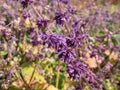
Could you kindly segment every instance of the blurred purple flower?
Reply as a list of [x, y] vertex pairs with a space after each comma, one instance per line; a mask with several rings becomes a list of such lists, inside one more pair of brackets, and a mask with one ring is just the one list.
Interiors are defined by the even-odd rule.
[[37, 45], [41, 44], [41, 41], [38, 35], [35, 34], [37, 33], [32, 33], [31, 35], [32, 43], [33, 45]]
[[33, 3], [34, 0], [20, 0], [21, 3], [23, 7], [24, 8], [28, 7], [28, 4]]
[[24, 12], [22, 16], [23, 16], [24, 20], [25, 19], [30, 17], [30, 13], [28, 12]]
[[69, 62], [74, 58], [76, 57], [75, 52], [73, 50], [69, 49], [65, 50], [62, 50], [58, 52], [58, 55], [59, 59], [65, 60], [63, 61], [67, 63]]
[[71, 1], [69, 0], [58, 0], [61, 2], [65, 4], [67, 4]]
[[87, 65], [83, 64], [80, 60], [72, 60], [67, 66], [67, 72], [69, 73], [70, 77], [76, 79], [78, 81], [82, 79], [86, 79], [89, 83], [95, 83], [97, 79], [97, 76], [89, 69]]
[[105, 68], [104, 66], [105, 71], [110, 71], [110, 70], [113, 65], [109, 62], [105, 65]]
[[90, 57], [93, 58], [91, 57], [96, 57], [97, 53], [98, 55], [98, 51], [99, 50], [95, 49], [91, 52]]
[[76, 47], [77, 46], [77, 42], [76, 42], [75, 38], [68, 38], [70, 37], [66, 38], [66, 43], [68, 47]]
[[11, 81], [13, 76], [14, 76], [14, 71], [15, 73], [14, 68], [11, 68], [11, 69], [8, 74], [7, 79], [8, 82]]
[[49, 34], [43, 33], [45, 34], [41, 34], [40, 36], [43, 42], [43, 44], [47, 44], [49, 48], [50, 47], [57, 49], [55, 50], [58, 51], [65, 47], [66, 45], [65, 41], [66, 43], [66, 41], [63, 37], [62, 35], [53, 34]]
[[5, 31], [5, 36], [8, 37], [10, 37], [12, 33], [12, 31], [9, 27], [8, 29], [5, 29], [4, 33]]
[[78, 83], [75, 87], [75, 90], [83, 90], [84, 89], [83, 85], [79, 84]]
[[65, 21], [67, 18], [66, 17], [66, 13], [64, 12], [56, 12], [55, 14], [55, 18], [54, 19], [56, 22], [56, 24], [61, 25], [63, 26]]
[[108, 32], [107, 31], [106, 36], [108, 39], [112, 37], [112, 32]]
[[38, 59], [42, 59], [43, 57], [43, 55], [42, 54], [39, 54], [35, 55], [35, 58]]
[[101, 44], [98, 46], [98, 50], [100, 50], [102, 52], [106, 51], [105, 50], [105, 46]]
[[74, 6], [70, 6], [69, 4], [68, 8], [68, 12], [72, 13], [72, 14], [76, 12], [76, 7]]
[[48, 26], [49, 20], [44, 18], [39, 17], [38, 19], [37, 17], [37, 24], [39, 28], [46, 28]]
[[111, 42], [109, 45], [111, 51], [113, 51], [115, 47], [114, 46]]
[[28, 6], [28, 0], [21, 0], [21, 3], [24, 9], [25, 8]]

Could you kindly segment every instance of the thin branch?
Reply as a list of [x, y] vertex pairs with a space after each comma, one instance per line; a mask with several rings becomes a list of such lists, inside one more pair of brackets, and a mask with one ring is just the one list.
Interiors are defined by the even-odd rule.
[[33, 5], [31, 5], [36, 14], [40, 17], [42, 17], [42, 15], [40, 15], [40, 14], [35, 8]]
[[36, 66], [35, 64], [34, 69], [31, 76], [29, 83], [29, 86], [33, 78], [35, 71], [37, 64]]

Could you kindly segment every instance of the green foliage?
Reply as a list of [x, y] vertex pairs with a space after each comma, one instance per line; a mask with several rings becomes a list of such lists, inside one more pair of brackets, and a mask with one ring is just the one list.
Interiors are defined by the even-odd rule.
[[6, 22], [5, 20], [6, 25], [10, 23], [12, 19], [9, 15], [9, 17], [6, 17]]
[[117, 90], [117, 87], [115, 83], [110, 82], [110, 80], [108, 79], [106, 79], [106, 82], [107, 88], [105, 89], [110, 90]]
[[114, 78], [119, 81], [120, 81], [120, 75], [114, 75]]
[[8, 89], [13, 90], [26, 90], [24, 89], [18, 88], [12, 85], [8, 87], [10, 88]]
[[0, 51], [0, 55], [3, 56], [7, 55], [9, 53], [6, 51]]
[[118, 44], [120, 45], [120, 34], [114, 34], [112, 38], [112, 40], [115, 45]]
[[53, 31], [54, 31], [59, 34], [62, 33], [62, 29], [58, 26], [56, 26]]

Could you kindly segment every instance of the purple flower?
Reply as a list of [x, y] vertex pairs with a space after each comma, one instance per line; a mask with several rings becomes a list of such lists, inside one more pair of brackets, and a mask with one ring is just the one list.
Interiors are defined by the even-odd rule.
[[67, 72], [68, 72], [70, 77], [76, 79], [77, 81], [85, 77], [86, 76], [87, 68], [87, 67], [83, 65], [84, 64], [79, 61], [79, 60], [75, 60], [73, 61], [67, 65]]
[[59, 1], [65, 4], [67, 4], [71, 1], [69, 0], [61, 0]]
[[33, 0], [29, 0], [29, 3], [33, 3], [35, 1]]
[[7, 79], [8, 82], [11, 80], [14, 75], [14, 71], [15, 73], [14, 68], [11, 68], [11, 69], [8, 74]]
[[50, 47], [55, 48], [57, 52], [58, 52], [65, 48], [66, 46], [66, 39], [64, 39], [62, 35], [53, 34], [41, 33], [40, 36], [41, 40], [42, 38], [42, 43], [45, 44], [47, 44], [49, 48]]
[[44, 18], [39, 17], [41, 18], [37, 18], [37, 24], [39, 28], [46, 28], [48, 26], [49, 20]]
[[[83, 19], [75, 21], [73, 25], [72, 25], [74, 38], [75, 37], [81, 36], [82, 33], [83, 35], [83, 33], [82, 29], [85, 28], [86, 24], [86, 21], [84, 19], [82, 20]], [[89, 34], [87, 33], [84, 35], [87, 36]]]
[[20, 0], [21, 3], [23, 7], [24, 8], [28, 7], [28, 4], [33, 3], [34, 0]]
[[108, 39], [112, 37], [112, 32], [107, 32], [106, 36]]
[[12, 33], [12, 30], [9, 28], [4, 31], [5, 32], [5, 36], [8, 37], [10, 37]]
[[98, 50], [100, 50], [102, 52], [106, 51], [105, 50], [105, 46], [101, 44], [98, 46]]
[[33, 45], [37, 45], [41, 44], [41, 40], [38, 35], [35, 34], [37, 33], [32, 33], [31, 35], [32, 43]]
[[75, 90], [83, 90], [84, 88], [82, 84], [78, 84], [75, 86]]
[[90, 57], [96, 57], [96, 56], [98, 53], [96, 49], [94, 49], [90, 55]]
[[35, 55], [35, 58], [38, 59], [42, 59], [43, 57], [43, 55], [42, 54], [39, 54]]
[[105, 67], [104, 66], [105, 71], [110, 71], [110, 70], [113, 65], [109, 62], [108, 62]]
[[56, 24], [61, 25], [63, 26], [64, 24], [65, 19], [66, 21], [66, 13], [64, 12], [56, 12], [54, 20], [56, 21]]
[[68, 47], [76, 47], [77, 45], [75, 38], [66, 38], [66, 43]]
[[76, 11], [76, 7], [74, 6], [70, 6], [69, 4], [68, 8], [68, 12], [73, 13], [77, 12]]
[[114, 44], [113, 46], [111, 42], [109, 46], [111, 50], [112, 52], [114, 49]]
[[30, 13], [26, 12], [24, 12], [22, 16], [23, 16], [24, 19], [28, 18], [29, 16], [30, 18]]
[[21, 3], [24, 9], [25, 8], [28, 6], [28, 0], [21, 0]]
[[76, 79], [78, 81], [82, 79], [86, 79], [88, 82], [92, 83], [96, 82], [97, 78], [97, 76], [89, 69], [87, 65], [83, 64], [80, 60], [76, 59], [74, 60], [72, 60], [67, 66], [67, 72], [68, 72], [70, 77]]
[[102, 36], [96, 36], [96, 41], [97, 41], [101, 42], [102, 40]]
[[73, 58], [77, 57], [76, 56], [74, 51], [70, 49], [65, 49], [67, 50], [62, 50], [58, 52], [58, 56], [60, 60], [61, 59], [65, 61], [63, 62], [70, 62]]
[[97, 79], [97, 76], [91, 71], [90, 71], [87, 73], [86, 80], [90, 82], [88, 83], [95, 83]]

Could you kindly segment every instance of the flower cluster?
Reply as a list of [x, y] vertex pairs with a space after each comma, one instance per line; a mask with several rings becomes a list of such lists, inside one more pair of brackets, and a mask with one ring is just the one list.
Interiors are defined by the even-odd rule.
[[56, 24], [61, 25], [63, 26], [66, 19], [66, 13], [64, 12], [56, 12], [55, 14], [55, 18], [54, 19], [56, 22]]
[[[81, 90], [87, 86], [92, 90], [103, 90], [104, 85], [103, 82], [107, 79], [111, 79], [107, 77], [117, 76], [116, 72], [120, 71], [119, 67], [120, 49], [120, 26], [119, 21], [120, 15], [119, 8], [111, 11], [109, 6], [105, 5], [97, 5], [93, 0], [89, 3], [81, 8], [79, 5], [80, 0], [75, 0], [77, 1], [76, 5], [71, 5], [72, 1], [70, 0], [20, 0], [20, 3], [14, 0], [6, 0], [5, 4], [1, 4], [0, 8], [1, 8], [0, 12], [4, 12], [0, 16], [1, 20], [0, 22], [0, 73], [2, 74], [3, 82], [11, 81], [7, 83], [9, 83], [13, 80], [17, 70], [19, 67], [21, 68], [23, 64], [29, 61], [35, 64], [44, 64], [40, 66], [39, 71], [44, 68], [45, 62], [44, 62], [49, 57], [50, 61], [46, 63], [54, 63], [50, 60], [54, 58], [55, 64], [56, 66], [56, 61], [61, 74], [60, 78], [64, 73], [66, 77], [71, 79], [76, 85], [75, 90]], [[31, 87], [33, 88], [32, 83], [27, 84], [22, 76], [23, 82], [25, 83], [25, 89], [27, 90]], [[59, 62], [55, 60], [59, 60], [61, 65], [65, 64], [65, 66], [59, 67]], [[52, 74], [56, 75], [56, 69], [52, 73]], [[16, 6], [21, 7], [25, 9], [15, 8]], [[18, 71], [18, 74], [22, 75], [22, 73]], [[64, 68], [66, 73], [62, 72]], [[4, 76], [3, 72], [7, 71]], [[50, 80], [47, 80], [48, 83], [51, 82]], [[50, 52], [47, 52], [49, 48]], [[52, 55], [51, 52], [55, 52]], [[6, 73], [9, 76], [6, 77]], [[30, 5], [29, 9], [27, 7]], [[44, 57], [44, 61], [42, 62], [42, 61]], [[5, 67], [2, 71], [1, 69]], [[51, 74], [51, 69], [49, 73]], [[45, 77], [47, 77], [47, 73]], [[52, 69], [53, 68], [51, 64]], [[34, 75], [34, 69], [33, 72]], [[1, 80], [0, 83], [1, 86]], [[57, 78], [58, 79], [59, 75]]]
[[24, 12], [22, 16], [23, 16], [24, 19], [29, 18], [31, 16], [30, 13], [26, 12]]
[[33, 3], [34, 0], [20, 0], [21, 3], [24, 9], [25, 8], [29, 5], [27, 4]]
[[[88, 66], [84, 64], [78, 59], [77, 58], [75, 51], [74, 51], [71, 49], [69, 49], [67, 43], [68, 43], [66, 39], [62, 36], [56, 34], [52, 34], [42, 33], [40, 35], [42, 41], [40, 41], [44, 44], [47, 44], [49, 48], [50, 47], [51, 47], [55, 49], [58, 54], [59, 59], [63, 60], [67, 65], [67, 72], [68, 72], [70, 77], [76, 79], [78, 81], [82, 79], [84, 79], [88, 81], [90, 83], [96, 83], [97, 81], [98, 80], [96, 75], [90, 70]], [[37, 42], [35, 39], [33, 40]]]
[[69, 0], [61, 0], [59, 1], [65, 4], [67, 4], [71, 1]]
[[79, 60], [72, 60], [74, 61], [70, 61], [72, 62], [67, 65], [67, 70], [71, 78], [73, 78], [77, 80], [78, 81], [84, 79], [85, 79], [89, 82], [91, 83], [95, 83], [98, 78], [96, 76], [93, 72], [89, 70], [88, 66], [84, 64]]
[[49, 20], [44, 18], [40, 18], [42, 17], [38, 18], [37, 19], [37, 24], [39, 28], [43, 28], [47, 27], [47, 26], [49, 22]]

